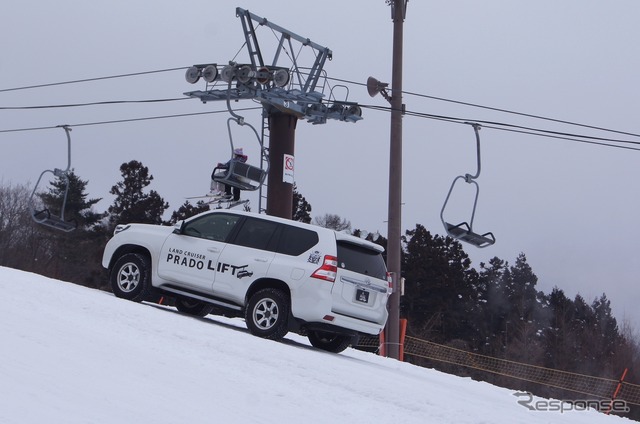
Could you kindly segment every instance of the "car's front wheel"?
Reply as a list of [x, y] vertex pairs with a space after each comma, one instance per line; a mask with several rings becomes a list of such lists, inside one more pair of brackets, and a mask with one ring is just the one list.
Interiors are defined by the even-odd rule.
[[338, 353], [343, 351], [351, 344], [352, 338], [351, 336], [327, 332], [321, 331], [310, 331], [308, 334], [308, 338], [312, 346], [333, 353]]
[[182, 298], [176, 299], [175, 305], [178, 311], [191, 315], [200, 317], [204, 317], [211, 313], [213, 309], [213, 305], [208, 304], [197, 300]]
[[245, 319], [247, 327], [252, 334], [259, 337], [275, 340], [280, 340], [288, 333], [289, 298], [283, 291], [273, 288], [266, 288], [258, 291], [254, 294], [250, 298], [245, 311]]
[[134, 253], [129, 253], [118, 258], [111, 270], [110, 279], [112, 290], [115, 296], [136, 302], [140, 302], [146, 299], [151, 291], [151, 268], [149, 258], [145, 255]]

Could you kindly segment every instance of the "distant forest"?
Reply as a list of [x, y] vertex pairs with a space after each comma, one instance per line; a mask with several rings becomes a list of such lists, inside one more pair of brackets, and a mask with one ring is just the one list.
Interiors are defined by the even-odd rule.
[[[637, 336], [628, 323], [618, 323], [612, 312], [611, 303], [605, 293], [594, 299], [584, 299], [580, 294], [570, 299], [558, 286], [548, 293], [536, 290], [538, 279], [523, 253], [518, 254], [512, 263], [496, 257], [474, 268], [461, 243], [449, 237], [433, 234], [420, 224], [403, 235], [402, 275], [405, 279], [405, 293], [401, 300], [401, 317], [408, 320], [408, 335], [484, 355], [566, 371], [617, 380], [625, 368], [630, 369], [625, 381], [640, 384], [636, 364], [640, 364]], [[116, 198], [106, 212], [96, 212], [93, 207], [101, 198], [90, 198], [86, 191], [87, 182], [70, 170], [67, 181], [59, 176], [43, 191], [35, 193], [26, 185], [0, 184], [0, 266], [10, 267], [110, 292], [106, 271], [101, 266], [102, 251], [117, 224], [134, 222], [169, 225], [209, 209], [209, 205], [201, 201], [194, 205], [187, 201], [171, 214], [169, 220], [162, 220], [170, 206], [156, 191], [148, 189], [154, 178], [142, 163], [133, 160], [120, 166], [122, 177], [109, 191]], [[368, 237], [386, 248], [384, 237], [374, 237], [363, 229], [352, 229], [351, 222], [342, 217], [330, 214], [312, 219], [312, 207], [294, 187], [293, 219]], [[583, 398], [574, 393], [564, 393], [544, 387], [530, 387], [519, 381], [494, 375], [472, 374], [473, 378], [480, 379], [517, 390], [528, 390], [539, 396], [567, 399]], [[36, 224], [32, 218], [33, 211], [45, 211], [56, 216], [60, 216], [67, 186], [68, 190], [63, 215], [78, 227], [72, 232], [62, 232]], [[406, 360], [421, 366], [427, 366], [462, 375], [470, 375], [469, 371], [408, 356]], [[640, 412], [631, 404], [632, 410], [626, 417], [639, 420]]]

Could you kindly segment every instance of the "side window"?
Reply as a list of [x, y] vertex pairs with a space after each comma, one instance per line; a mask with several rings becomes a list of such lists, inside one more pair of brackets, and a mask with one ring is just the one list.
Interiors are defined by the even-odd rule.
[[240, 216], [223, 214], [210, 214], [199, 218], [199, 219], [187, 223], [182, 232], [184, 235], [224, 242], [240, 218]]
[[381, 253], [357, 245], [339, 241], [337, 245], [338, 267], [361, 274], [371, 276], [380, 279], [386, 279], [386, 267]]
[[273, 248], [269, 248], [269, 244], [278, 226], [278, 224], [274, 222], [249, 217], [245, 221], [233, 241], [233, 244], [263, 250], [273, 250]]
[[277, 248], [277, 252], [280, 253], [293, 256], [297, 256], [307, 251], [317, 244], [319, 240], [318, 235], [315, 231], [287, 225], [284, 225], [283, 231]]

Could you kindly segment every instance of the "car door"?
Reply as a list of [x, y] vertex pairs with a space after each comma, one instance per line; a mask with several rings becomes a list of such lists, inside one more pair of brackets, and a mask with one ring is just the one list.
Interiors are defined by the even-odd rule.
[[234, 237], [227, 245], [219, 257], [214, 285], [214, 295], [242, 304], [249, 286], [255, 280], [266, 276], [275, 255], [275, 247], [279, 223], [263, 219], [251, 217], [246, 217]]
[[158, 265], [158, 275], [162, 278], [170, 281], [180, 286], [198, 290], [207, 293], [211, 293], [216, 274], [219, 256], [225, 250], [227, 238], [241, 217], [237, 215], [220, 213], [211, 213], [186, 222], [180, 230], [176, 231], [167, 237], [161, 249]]

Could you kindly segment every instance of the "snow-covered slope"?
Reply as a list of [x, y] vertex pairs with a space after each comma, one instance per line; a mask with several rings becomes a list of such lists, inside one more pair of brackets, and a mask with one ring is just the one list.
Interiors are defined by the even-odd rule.
[[0, 267], [0, 424], [79, 423], [273, 423], [376, 423], [380, 422], [421, 423], [613, 423], [621, 419], [592, 411], [536, 412], [519, 405], [513, 391], [349, 349], [338, 355], [318, 351], [308, 345], [305, 339], [292, 334], [282, 343], [254, 338], [245, 329], [243, 321], [214, 317], [199, 319], [183, 315], [172, 309], [150, 304], [138, 304], [115, 298], [111, 294], [27, 273]]

